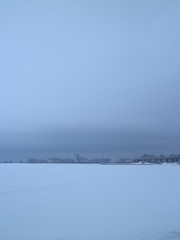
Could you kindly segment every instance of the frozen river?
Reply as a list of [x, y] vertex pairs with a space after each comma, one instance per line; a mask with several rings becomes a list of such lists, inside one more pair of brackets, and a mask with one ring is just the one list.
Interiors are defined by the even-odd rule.
[[84, 165], [62, 164], [0, 164], [0, 239], [3, 240], [157, 240], [180, 239], [180, 165], [175, 165], [127, 166]]

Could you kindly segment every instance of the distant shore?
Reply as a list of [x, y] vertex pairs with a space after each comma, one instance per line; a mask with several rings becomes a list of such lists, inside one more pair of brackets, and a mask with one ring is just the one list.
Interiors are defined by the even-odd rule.
[[147, 165], [158, 164], [171, 163], [180, 164], [180, 154], [175, 154], [167, 155], [161, 154], [158, 156], [151, 154], [145, 154], [139, 157], [133, 158], [134, 159], [125, 158], [121, 158], [114, 160], [113, 160], [109, 158], [102, 157], [104, 158], [88, 159], [83, 157], [76, 153], [74, 159], [68, 158], [57, 158], [41, 159], [31, 158], [26, 161], [10, 161], [4, 160], [6, 161], [1, 161], [0, 163], [25, 163], [38, 164], [36, 163], [43, 164], [91, 164], [112, 165]]

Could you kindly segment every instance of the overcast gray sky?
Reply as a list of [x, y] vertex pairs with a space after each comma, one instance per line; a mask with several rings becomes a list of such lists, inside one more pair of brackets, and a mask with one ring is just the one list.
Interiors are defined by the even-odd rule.
[[107, 153], [123, 155], [139, 154], [145, 152], [180, 152], [180, 112], [179, 108], [180, 102], [180, 0], [103, 0], [81, 1], [77, 0], [51, 1], [37, 1], [0, 0], [0, 7], [0, 67], [0, 142], [1, 160], [7, 158], [24, 158], [23, 152], [27, 152], [30, 157], [37, 153], [61, 154], [62, 152], [99, 153]]

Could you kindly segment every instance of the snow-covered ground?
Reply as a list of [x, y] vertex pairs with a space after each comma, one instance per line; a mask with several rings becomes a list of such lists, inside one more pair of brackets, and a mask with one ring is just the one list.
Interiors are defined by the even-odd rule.
[[0, 239], [3, 240], [157, 240], [180, 239], [180, 165], [144, 165], [139, 166], [103, 165], [40, 164], [0, 164]]

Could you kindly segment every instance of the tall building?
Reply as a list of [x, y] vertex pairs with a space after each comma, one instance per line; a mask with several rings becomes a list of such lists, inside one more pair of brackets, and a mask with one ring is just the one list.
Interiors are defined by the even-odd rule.
[[80, 155], [79, 154], [75, 154], [75, 162], [79, 162], [80, 160]]

